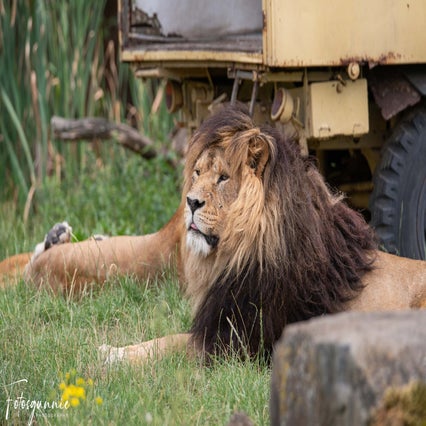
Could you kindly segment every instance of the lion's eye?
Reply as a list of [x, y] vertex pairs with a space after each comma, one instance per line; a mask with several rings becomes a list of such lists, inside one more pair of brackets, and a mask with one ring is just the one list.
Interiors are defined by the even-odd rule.
[[224, 174], [223, 174], [219, 176], [217, 183], [220, 183], [228, 180], [229, 178], [230, 177]]
[[200, 174], [200, 169], [195, 169], [194, 172], [198, 177]]

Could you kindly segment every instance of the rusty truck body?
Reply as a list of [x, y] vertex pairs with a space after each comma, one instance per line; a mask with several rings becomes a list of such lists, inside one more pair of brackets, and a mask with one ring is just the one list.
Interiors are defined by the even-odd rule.
[[166, 101], [169, 112], [178, 114], [180, 120], [190, 133], [222, 102], [244, 101], [258, 120], [273, 124], [281, 131], [297, 137], [303, 152], [316, 156], [325, 178], [334, 186], [347, 193], [349, 202], [367, 214], [385, 249], [408, 257], [425, 258], [426, 232], [426, 111], [424, 100], [426, 93], [426, 3], [422, 0], [350, 0], [343, 2], [336, 0], [178, 0], [119, 0], [119, 19], [121, 60], [131, 62], [137, 77], [162, 79], [166, 82]]

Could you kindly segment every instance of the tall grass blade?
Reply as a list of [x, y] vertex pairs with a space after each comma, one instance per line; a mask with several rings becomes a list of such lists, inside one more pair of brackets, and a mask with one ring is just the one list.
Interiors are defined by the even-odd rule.
[[13, 107], [11, 103], [9, 98], [3, 88], [1, 88], [0, 92], [2, 100], [8, 112], [17, 132], [22, 146], [24, 151], [28, 169], [30, 175], [31, 183], [34, 184], [35, 180], [34, 166], [30, 148], [29, 143], [16, 112]]

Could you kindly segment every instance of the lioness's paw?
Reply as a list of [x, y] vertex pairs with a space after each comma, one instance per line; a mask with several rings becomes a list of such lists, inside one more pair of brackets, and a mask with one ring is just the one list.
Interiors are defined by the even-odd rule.
[[44, 245], [45, 243], [45, 251], [54, 245], [66, 243], [70, 242], [72, 233], [72, 228], [65, 220], [64, 222], [55, 224], [49, 231], [45, 238]]
[[33, 255], [31, 259], [31, 263], [34, 262], [37, 257], [45, 251], [55, 245], [66, 243], [70, 242], [72, 233], [72, 227], [66, 222], [61, 222], [63, 223], [58, 223], [53, 226], [46, 235], [44, 241], [36, 245]]
[[104, 364], [108, 365], [112, 365], [118, 362], [119, 362], [123, 361], [124, 357], [124, 348], [118, 348], [103, 344], [98, 348], [100, 357]]

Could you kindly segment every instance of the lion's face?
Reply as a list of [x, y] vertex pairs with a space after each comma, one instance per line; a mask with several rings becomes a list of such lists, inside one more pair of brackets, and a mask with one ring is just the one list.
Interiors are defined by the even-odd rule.
[[239, 189], [238, 179], [231, 175], [230, 165], [222, 148], [216, 147], [204, 151], [196, 161], [192, 171], [191, 183], [186, 197], [185, 214], [185, 224], [187, 231], [186, 243], [188, 248], [199, 255], [208, 256], [218, 245], [225, 225], [227, 221], [227, 214], [230, 206], [237, 197]]

